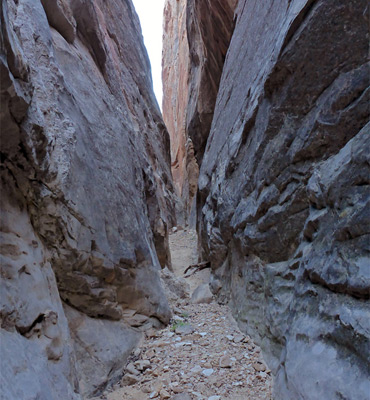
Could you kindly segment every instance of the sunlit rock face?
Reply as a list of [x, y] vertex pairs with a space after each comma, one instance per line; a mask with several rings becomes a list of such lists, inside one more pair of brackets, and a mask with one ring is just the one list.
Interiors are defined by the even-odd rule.
[[191, 210], [196, 193], [199, 169], [208, 135], [210, 130], [221, 73], [232, 31], [234, 11], [236, 1], [224, 1], [218, 0], [210, 2], [190, 0], [167, 0], [164, 13], [163, 68], [163, 86], [164, 90], [163, 109], [163, 115], [171, 137], [171, 152], [172, 172], [175, 186], [183, 204], [185, 223], [189, 222]]
[[369, 264], [369, 123], [368, 5], [365, 0], [270, 1], [240, 0], [236, 12], [236, 23], [223, 70], [210, 133], [202, 162], [199, 183], [198, 227], [204, 259], [211, 260], [213, 273], [212, 288], [220, 300], [229, 303], [241, 327], [259, 341], [275, 377], [275, 398], [284, 400], [309, 399], [367, 399], [369, 391], [368, 381], [370, 325], [368, 300], [370, 287]]
[[107, 382], [119, 379], [125, 360], [140, 338], [140, 333], [131, 327], [132, 309], [149, 323], [169, 322], [170, 310], [160, 283], [159, 269], [170, 264], [168, 245], [168, 230], [174, 224], [169, 139], [152, 90], [149, 61], [143, 44], [138, 18], [130, 0], [42, 0], [8, 0], [1, 3], [1, 265], [1, 385], [4, 398], [73, 399], [101, 392]]
[[[188, 41], [186, 27], [186, 0], [167, 0], [165, 4], [163, 27], [162, 75], [163, 89], [163, 117], [170, 135], [171, 149], [171, 167], [174, 184], [177, 193], [183, 204], [189, 202], [188, 193], [187, 150], [187, 137], [185, 123], [188, 98], [188, 82], [190, 78], [190, 62]], [[183, 212], [182, 209], [183, 205], [178, 205], [179, 211], [178, 215], [179, 223], [183, 223], [181, 216]], [[194, 178], [197, 182], [198, 175]]]

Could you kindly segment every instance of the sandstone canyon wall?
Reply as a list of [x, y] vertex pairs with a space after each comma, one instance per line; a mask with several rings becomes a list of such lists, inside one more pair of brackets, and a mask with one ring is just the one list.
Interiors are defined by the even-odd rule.
[[[170, 135], [171, 151], [171, 167], [174, 184], [178, 197], [179, 204], [177, 206], [178, 223], [182, 224], [186, 213], [183, 208], [188, 208], [189, 200], [189, 177], [190, 173], [188, 164], [187, 149], [189, 145], [185, 127], [186, 111], [188, 99], [188, 86], [190, 67], [189, 49], [186, 28], [186, 1], [168, 0], [165, 2], [163, 25], [162, 79], [163, 83], [163, 117]], [[193, 168], [195, 175], [191, 181], [198, 181], [199, 168]], [[188, 158], [191, 163], [196, 160]]]
[[109, 382], [119, 378], [126, 359], [141, 337], [139, 325], [151, 326], [169, 322], [170, 310], [159, 280], [159, 266], [170, 266], [168, 231], [173, 224], [173, 198], [168, 135], [152, 90], [149, 61], [143, 43], [138, 19], [131, 0], [1, 0], [1, 227], [1, 394], [3, 399], [76, 399], [98, 393]]
[[[366, 399], [370, 390], [368, 381], [370, 328], [369, 309], [370, 282], [369, 235], [369, 81], [368, 46], [369, 9], [366, 0], [281, 0], [277, 1], [240, 0], [235, 11], [235, 26], [227, 53], [220, 82], [212, 86], [199, 84], [199, 65], [203, 65], [205, 51], [211, 58], [220, 38], [212, 33], [207, 41], [199, 42], [199, 32], [191, 21], [186, 32], [192, 48], [188, 87], [179, 87], [180, 93], [189, 92], [188, 108], [184, 111], [186, 132], [192, 139], [201, 165], [198, 198], [198, 230], [203, 259], [211, 261], [213, 275], [211, 287], [219, 300], [229, 303], [241, 327], [259, 341], [275, 377], [275, 398], [283, 400], [316, 399]], [[211, 16], [217, 2], [187, 1], [192, 22]], [[213, 104], [216, 91], [215, 110], [200, 117], [194, 104]], [[202, 27], [211, 32], [216, 29], [203, 22]], [[209, 133], [206, 126], [214, 113]], [[199, 120], [206, 121], [201, 129]]]
[[223, 1], [167, 0], [165, 5], [164, 18], [163, 59], [163, 116], [171, 138], [171, 158], [173, 179], [178, 193], [183, 203], [185, 223], [188, 222], [196, 193], [199, 169], [212, 120], [219, 83], [226, 54], [232, 32], [234, 9], [236, 4], [235, 0]]

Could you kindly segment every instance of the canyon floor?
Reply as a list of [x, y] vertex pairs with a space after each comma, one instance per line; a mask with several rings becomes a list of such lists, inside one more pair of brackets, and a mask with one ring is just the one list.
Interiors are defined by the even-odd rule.
[[[193, 304], [188, 294], [181, 297], [169, 295], [174, 315], [171, 325], [161, 330], [150, 330], [141, 344], [129, 361], [124, 378], [110, 390], [105, 392], [99, 399], [114, 400], [145, 400], [149, 399], [192, 400], [271, 400], [271, 388], [272, 382], [271, 373], [265, 365], [259, 348], [250, 338], [241, 333], [227, 306], [217, 304], [214, 300], [208, 304]], [[170, 236], [170, 246], [174, 273], [179, 281], [183, 281], [184, 271], [187, 267], [197, 261], [196, 244], [196, 232], [180, 230]], [[190, 294], [201, 284], [209, 281], [209, 270], [205, 269], [186, 278], [188, 285], [184, 285]]]

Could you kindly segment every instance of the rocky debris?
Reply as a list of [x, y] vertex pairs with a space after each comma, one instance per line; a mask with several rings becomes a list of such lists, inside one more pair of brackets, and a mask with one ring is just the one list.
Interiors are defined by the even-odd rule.
[[[256, 400], [261, 399], [271, 400], [271, 370], [267, 373], [263, 371], [264, 362], [259, 349], [250, 338], [246, 337], [247, 341], [236, 342], [226, 338], [226, 335], [234, 337], [239, 336], [240, 332], [227, 306], [221, 306], [213, 302], [212, 304], [184, 305], [182, 311], [188, 315], [187, 320], [196, 330], [192, 333], [185, 336], [173, 335], [170, 326], [159, 332], [158, 337], [146, 339], [142, 345], [141, 358], [136, 365], [143, 361], [147, 367], [137, 376], [132, 369], [133, 364], [129, 364], [126, 369], [126, 373], [121, 382], [123, 387], [105, 393], [107, 400], [140, 400], [169, 398], [174, 399], [207, 399], [219, 396], [223, 399], [230, 400], [251, 398]], [[200, 335], [206, 331], [207, 335]]]
[[184, 278], [180, 276], [176, 276], [170, 271], [166, 268], [161, 270], [161, 278], [163, 282], [163, 286], [164, 286], [166, 290], [167, 298], [173, 298], [174, 301], [176, 298], [183, 299], [189, 298], [190, 292], [190, 287]]
[[[164, 399], [191, 400], [221, 398], [227, 400], [257, 399], [271, 400], [271, 371], [261, 372], [256, 370], [253, 365], [264, 365], [260, 349], [256, 346], [251, 338], [241, 333], [227, 306], [220, 306], [214, 302], [210, 304], [192, 304], [184, 300], [179, 306], [177, 302], [171, 304], [183, 316], [175, 315], [171, 325], [158, 332], [155, 337], [147, 337], [137, 353], [139, 358], [134, 362], [128, 364], [120, 388], [104, 393], [106, 400], [133, 400]], [[191, 262], [193, 255], [193, 247], [196, 243], [196, 236], [193, 231], [185, 234], [172, 235], [171, 240], [172, 257], [175, 267], [181, 262], [184, 266]], [[194, 328], [185, 335], [177, 334], [173, 331], [173, 326], [181, 323]], [[144, 362], [147, 367], [140, 372], [135, 366]], [[173, 250], [182, 246], [188, 250], [178, 253]], [[190, 285], [198, 281], [197, 277], [190, 277]], [[181, 274], [184, 270], [175, 268]]]
[[132, 362], [128, 364], [125, 371], [127, 373], [125, 374], [138, 375], [141, 373], [135, 368], [135, 366]]
[[192, 303], [196, 304], [207, 303], [211, 303], [213, 300], [213, 296], [211, 292], [207, 283], [198, 286], [193, 293], [191, 297], [191, 299]]
[[107, 383], [122, 373], [123, 362], [142, 334], [124, 322], [126, 308], [137, 312], [127, 320], [134, 326], [146, 327], [169, 322], [172, 315], [160, 281], [159, 268], [171, 265], [167, 234], [172, 227], [174, 210], [170, 169], [169, 138], [152, 90], [149, 61], [142, 41], [139, 23], [131, 1], [75, 0], [8, 0], [0, 4], [1, 34], [0, 40], [1, 96], [1, 263], [3, 267], [1, 297], [1, 355], [2, 391], [7, 399], [36, 398], [73, 399], [101, 392]]
[[[202, 163], [199, 181], [198, 225], [202, 250], [201, 259], [210, 260], [213, 274], [211, 286], [219, 301], [230, 304], [242, 330], [261, 343], [267, 363], [276, 377], [274, 387], [276, 399], [286, 400], [326, 398], [349, 398], [364, 399], [368, 396], [367, 371], [369, 363], [364, 345], [370, 341], [369, 310], [367, 303], [369, 296], [369, 175], [369, 123], [368, 5], [365, 0], [269, 1], [251, 1], [241, 0], [236, 10], [236, 23], [222, 73], [212, 125]], [[196, 39], [188, 33], [189, 44]]]

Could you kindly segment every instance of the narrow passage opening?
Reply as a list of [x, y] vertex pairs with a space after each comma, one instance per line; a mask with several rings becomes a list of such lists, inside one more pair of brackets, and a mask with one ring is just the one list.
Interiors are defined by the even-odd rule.
[[103, 398], [107, 400], [141, 400], [154, 399], [193, 400], [271, 400], [272, 373], [266, 366], [259, 348], [250, 337], [241, 333], [227, 305], [221, 305], [215, 302], [208, 288], [210, 269], [184, 272], [188, 266], [196, 264], [198, 259], [197, 250], [197, 235], [194, 229], [178, 229], [170, 235], [170, 245], [173, 273], [166, 269], [162, 271], [162, 278], [173, 313], [173, 317], [170, 324], [162, 330], [151, 329], [145, 333], [145, 339], [128, 361], [122, 381], [113, 391], [105, 394]]

